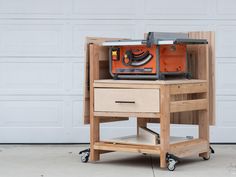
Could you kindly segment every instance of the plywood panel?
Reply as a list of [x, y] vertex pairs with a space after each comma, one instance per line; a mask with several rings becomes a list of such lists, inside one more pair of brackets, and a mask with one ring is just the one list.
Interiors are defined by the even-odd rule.
[[[208, 45], [194, 45], [188, 46], [188, 52], [189, 66], [188, 66], [193, 78], [196, 79], [205, 79], [207, 80], [207, 84], [209, 95], [209, 120], [212, 126], [215, 122], [215, 33], [213, 32], [190, 32], [189, 35], [190, 38], [201, 39], [207, 39], [208, 41]], [[194, 112], [173, 113], [171, 116], [171, 123], [180, 124], [198, 124], [198, 114], [196, 111]], [[174, 97], [180, 101], [183, 100], [190, 98], [194, 98], [197, 96], [195, 95], [188, 95], [180, 96], [178, 95]]]
[[[114, 40], [119, 38], [104, 38], [88, 37], [86, 38], [85, 47], [85, 54], [84, 81], [83, 90], [84, 88], [83, 101], [83, 115], [84, 123], [87, 124], [90, 122], [90, 98], [91, 82], [92, 84], [95, 79], [107, 79], [111, 78], [108, 67], [108, 51], [107, 47], [105, 47], [101, 46], [102, 42], [110, 40]], [[94, 72], [91, 76], [91, 71], [93, 70], [97, 70], [99, 69], [98, 73]], [[94, 61], [92, 62], [97, 64], [95, 65], [90, 63], [90, 61]], [[92, 66], [93, 68], [90, 67]]]
[[94, 111], [115, 112], [159, 112], [159, 89], [111, 89], [95, 88], [94, 91]]
[[[204, 48], [200, 46], [196, 51], [199, 57], [198, 60], [198, 69], [197, 67], [198, 76], [196, 76], [200, 79], [207, 79], [208, 83], [208, 88], [209, 96], [208, 94], [209, 100], [209, 120], [211, 125], [214, 125], [215, 123], [215, 33], [213, 32], [190, 32], [189, 35], [192, 38], [200, 38], [207, 39], [208, 41], [207, 49], [206, 53], [207, 57], [206, 59], [209, 60], [205, 62], [202, 60], [202, 56], [206, 55], [203, 53], [205, 49]], [[207, 66], [209, 67], [205, 68], [203, 68]]]

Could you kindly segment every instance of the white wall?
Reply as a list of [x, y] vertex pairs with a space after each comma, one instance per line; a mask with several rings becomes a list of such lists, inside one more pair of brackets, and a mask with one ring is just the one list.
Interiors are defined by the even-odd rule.
[[[85, 36], [125, 37], [130, 38], [142, 38], [144, 32], [153, 31], [184, 31], [207, 30], [216, 31], [216, 79], [216, 88], [217, 112], [216, 126], [211, 129], [211, 141], [216, 142], [236, 142], [234, 134], [236, 130], [235, 110], [236, 104], [236, 81], [234, 77], [236, 64], [236, 10], [236, 1], [232, 0], [164, 0], [102, 0], [98, 1], [90, 0], [0, 0], [0, 143], [18, 142], [87, 142], [89, 135], [89, 127], [82, 124], [82, 88], [84, 55], [83, 46]], [[114, 123], [116, 132], [109, 124], [104, 126], [104, 134], [112, 131], [114, 135], [130, 133], [133, 129], [134, 119], [127, 123]], [[196, 135], [196, 127], [174, 126], [172, 133], [181, 134]]]

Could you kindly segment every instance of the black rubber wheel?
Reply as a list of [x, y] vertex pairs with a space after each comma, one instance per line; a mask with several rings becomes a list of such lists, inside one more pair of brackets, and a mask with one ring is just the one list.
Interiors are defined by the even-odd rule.
[[168, 159], [168, 162], [167, 167], [169, 171], [174, 171], [176, 167], [176, 163], [178, 163], [173, 159]]
[[167, 167], [169, 171], [174, 171], [176, 167], [176, 165], [171, 165], [168, 163]]
[[81, 160], [83, 163], [87, 163], [89, 159], [89, 155], [90, 154], [86, 153], [85, 154], [81, 156]]

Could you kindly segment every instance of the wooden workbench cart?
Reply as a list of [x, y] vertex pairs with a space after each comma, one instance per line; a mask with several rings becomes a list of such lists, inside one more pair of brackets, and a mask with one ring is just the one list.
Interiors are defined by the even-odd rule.
[[[84, 117], [85, 123], [90, 123], [90, 160], [95, 161], [99, 160], [102, 153], [117, 151], [131, 152], [135, 152], [160, 155], [160, 167], [164, 168], [167, 166], [169, 170], [174, 170], [178, 158], [194, 155], [198, 155], [208, 160], [210, 156], [209, 135], [209, 125], [214, 123], [214, 34], [211, 32], [192, 32], [188, 34], [195, 38], [203, 38], [208, 39], [209, 44], [206, 46], [190, 46], [188, 50], [188, 55], [190, 58], [189, 67], [194, 79], [188, 80], [168, 80], [162, 81], [158, 80], [154, 81], [128, 80], [114, 80], [110, 78], [108, 68], [108, 49], [100, 45], [102, 41], [110, 39], [88, 38], [85, 76], [84, 111]], [[137, 118], [137, 135], [107, 140], [100, 140], [100, 123], [127, 120], [131, 117]], [[199, 136], [196, 138], [189, 138], [178, 140], [170, 138], [170, 127], [171, 123], [184, 124], [197, 124], [199, 129]], [[148, 123], [160, 123], [160, 132], [156, 133], [151, 131], [147, 128]], [[89, 160], [85, 157], [84, 161]]]

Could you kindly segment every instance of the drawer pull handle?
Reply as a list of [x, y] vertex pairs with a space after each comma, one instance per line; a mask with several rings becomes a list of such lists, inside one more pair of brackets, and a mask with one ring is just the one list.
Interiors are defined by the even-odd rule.
[[115, 101], [115, 103], [123, 103], [134, 104], [136, 102], [134, 101]]

